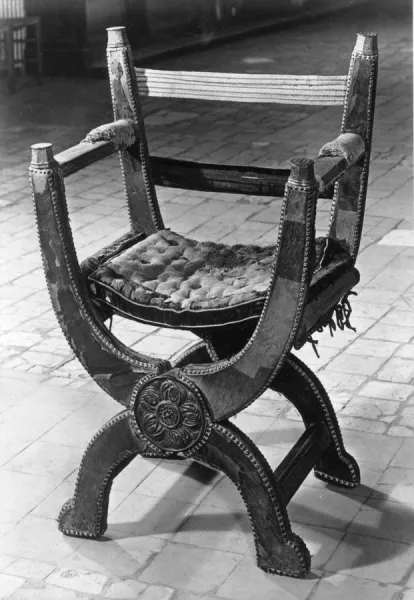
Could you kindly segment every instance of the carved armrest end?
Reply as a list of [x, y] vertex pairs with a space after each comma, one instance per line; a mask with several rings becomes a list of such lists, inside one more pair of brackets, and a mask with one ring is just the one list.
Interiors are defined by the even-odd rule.
[[90, 131], [84, 140], [81, 141], [84, 143], [94, 143], [103, 141], [110, 142], [116, 151], [124, 150], [134, 144], [138, 136], [136, 123], [129, 119], [121, 119], [111, 123], [102, 125]]
[[325, 144], [320, 150], [318, 158], [333, 157], [339, 157], [344, 158], [347, 162], [348, 166], [350, 166], [356, 162], [365, 152], [365, 143], [360, 135], [352, 133], [343, 133], [334, 140]]

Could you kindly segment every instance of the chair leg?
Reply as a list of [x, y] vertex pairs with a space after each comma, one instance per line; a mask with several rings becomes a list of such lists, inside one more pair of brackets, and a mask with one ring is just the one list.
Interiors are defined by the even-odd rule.
[[109, 497], [113, 480], [132, 460], [138, 454], [143, 453], [144, 447], [130, 429], [128, 411], [123, 411], [106, 423], [91, 441], [83, 457], [78, 475], [74, 497], [64, 504], [59, 515], [59, 528], [65, 535], [89, 538], [99, 538], [107, 528], [107, 517]]
[[192, 457], [224, 472], [233, 482], [239, 490], [246, 505], [252, 526], [255, 542], [258, 567], [267, 572], [295, 577], [305, 577], [310, 569], [310, 554], [303, 540], [292, 532], [285, 505], [271, 469], [266, 460], [254, 443], [231, 423], [224, 421], [214, 424], [208, 441], [202, 448], [192, 455]]
[[301, 415], [306, 427], [318, 421], [324, 421], [331, 436], [331, 442], [319, 459], [315, 466], [314, 472], [316, 477], [324, 481], [341, 486], [354, 488], [360, 484], [360, 471], [356, 461], [345, 449], [340, 429], [334, 410], [327, 393], [316, 375], [299, 359], [291, 353], [287, 358], [282, 368], [270, 386], [273, 390], [281, 393], [294, 405]]

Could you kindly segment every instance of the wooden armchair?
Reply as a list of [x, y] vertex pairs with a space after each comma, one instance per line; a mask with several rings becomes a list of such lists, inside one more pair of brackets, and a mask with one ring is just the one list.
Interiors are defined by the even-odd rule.
[[[58, 523], [63, 534], [97, 539], [106, 530], [108, 501], [112, 481], [135, 456], [194, 459], [224, 472], [237, 486], [247, 506], [255, 536], [258, 564], [264, 571], [303, 578], [310, 570], [310, 555], [303, 541], [291, 531], [286, 506], [312, 468], [320, 480], [352, 488], [360, 482], [358, 464], [345, 450], [334, 410], [319, 380], [290, 350], [301, 347], [315, 331], [336, 321], [342, 327], [349, 324], [348, 294], [360, 278], [355, 266], [362, 231], [370, 155], [378, 58], [376, 34], [359, 34], [347, 77], [236, 75], [168, 72], [134, 69], [124, 27], [108, 29], [108, 63], [115, 122], [94, 129], [82, 143], [53, 157], [51, 144], [32, 145], [31, 178], [46, 277], [54, 310], [69, 344], [93, 379], [124, 408], [100, 429], [89, 444], [81, 464], [73, 498], [63, 506]], [[205, 164], [149, 156], [139, 97], [149, 95], [228, 100], [334, 105], [344, 105], [339, 138], [323, 146], [316, 160], [294, 159], [290, 170]], [[196, 242], [164, 228], [154, 185], [284, 197], [279, 235], [273, 247]], [[119, 150], [131, 230], [79, 265], [73, 242], [65, 197], [64, 178]], [[274, 473], [254, 443], [227, 419], [247, 407], [269, 387], [283, 394], [299, 410], [307, 429]], [[130, 350], [113, 335], [104, 323], [113, 314], [158, 326], [190, 330], [201, 339], [172, 364]], [[315, 205], [319, 197], [333, 197], [331, 222], [326, 238], [315, 239]]]

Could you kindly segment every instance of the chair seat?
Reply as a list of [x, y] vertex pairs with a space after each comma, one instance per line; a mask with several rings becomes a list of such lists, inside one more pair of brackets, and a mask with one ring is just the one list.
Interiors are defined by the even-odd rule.
[[[195, 330], [237, 325], [258, 319], [262, 310], [271, 274], [271, 268], [274, 258], [275, 246], [242, 245], [228, 245], [211, 242], [198, 242], [168, 230], [162, 230], [155, 233], [102, 264], [89, 275], [90, 290], [94, 297], [125, 317], [159, 326]], [[339, 287], [343, 296], [343, 277], [355, 271], [350, 256], [338, 241], [317, 238], [315, 244], [314, 272], [307, 302], [315, 303], [315, 299], [328, 288]], [[356, 275], [352, 280], [351, 288], [359, 281]]]

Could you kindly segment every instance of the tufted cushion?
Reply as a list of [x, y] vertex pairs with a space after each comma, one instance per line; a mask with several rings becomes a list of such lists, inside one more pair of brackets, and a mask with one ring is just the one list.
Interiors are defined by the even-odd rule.
[[[128, 248], [115, 257], [105, 262], [89, 275], [91, 293], [99, 300], [113, 307], [115, 311], [128, 317], [156, 325], [192, 329], [208, 329], [212, 327], [236, 324], [259, 318], [270, 279], [271, 267], [274, 258], [275, 246], [239, 245], [230, 246], [211, 242], [198, 242], [184, 237], [168, 230], [162, 230]], [[318, 238], [316, 242], [314, 274], [309, 296], [314, 298], [322, 288], [351, 269], [351, 258], [338, 242], [332, 241], [327, 246], [325, 238]]]

